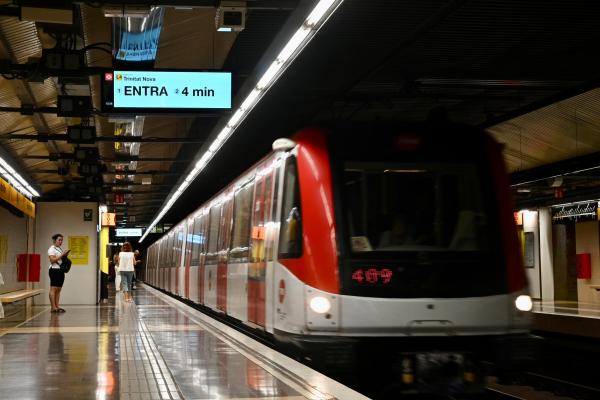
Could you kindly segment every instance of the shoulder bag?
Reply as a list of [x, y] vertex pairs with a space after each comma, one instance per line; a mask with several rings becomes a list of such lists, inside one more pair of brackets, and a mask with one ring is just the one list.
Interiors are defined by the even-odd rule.
[[62, 262], [60, 265], [60, 270], [64, 273], [68, 273], [70, 270], [72, 263], [72, 262], [67, 256], [63, 256], [65, 257], [62, 257]]

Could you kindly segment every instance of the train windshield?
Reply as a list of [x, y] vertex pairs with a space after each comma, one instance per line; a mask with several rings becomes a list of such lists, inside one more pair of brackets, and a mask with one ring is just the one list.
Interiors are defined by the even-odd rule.
[[488, 247], [487, 218], [483, 205], [481, 181], [475, 163], [422, 163], [414, 164], [364, 163], [348, 162], [344, 164], [343, 181], [343, 198], [345, 217], [351, 250], [355, 257], [362, 253], [411, 252], [486, 251]]

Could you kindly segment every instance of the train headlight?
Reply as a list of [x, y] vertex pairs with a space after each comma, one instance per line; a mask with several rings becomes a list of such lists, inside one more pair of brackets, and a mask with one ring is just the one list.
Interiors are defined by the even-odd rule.
[[515, 305], [518, 310], [523, 311], [531, 311], [533, 306], [533, 304], [530, 296], [526, 295], [519, 295], [515, 300]]
[[316, 296], [311, 299], [309, 304], [311, 309], [316, 313], [321, 314], [327, 313], [331, 308], [331, 304], [329, 300], [325, 297], [321, 296]]

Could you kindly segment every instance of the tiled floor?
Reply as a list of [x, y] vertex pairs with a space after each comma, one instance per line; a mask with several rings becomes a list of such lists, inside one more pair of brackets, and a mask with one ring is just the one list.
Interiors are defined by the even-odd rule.
[[[263, 350], [253, 350], [253, 344], [246, 338], [234, 339], [238, 333], [221, 333], [212, 322], [203, 323], [204, 315], [151, 289], [141, 286], [135, 293], [135, 303], [122, 302], [120, 296], [112, 295], [108, 302], [97, 306], [63, 306], [68, 311], [63, 314], [51, 314], [48, 307], [34, 307], [20, 317], [24, 320], [20, 325], [18, 313], [0, 323], [0, 399], [267, 399], [302, 399], [363, 398], [342, 389], [339, 395], [332, 394], [339, 385], [315, 373], [299, 372], [303, 367], [291, 360], [280, 363], [262, 360], [271, 352]], [[289, 361], [295, 372], [284, 367]]]

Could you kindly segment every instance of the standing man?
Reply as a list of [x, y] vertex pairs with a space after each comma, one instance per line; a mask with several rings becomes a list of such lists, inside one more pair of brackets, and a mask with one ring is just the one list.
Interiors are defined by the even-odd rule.
[[63, 240], [63, 235], [58, 233], [52, 236], [53, 244], [48, 250], [48, 254], [50, 263], [49, 269], [50, 287], [49, 297], [51, 306], [51, 313], [63, 313], [67, 311], [59, 307], [60, 294], [65, 278], [65, 273], [60, 269], [60, 265], [64, 256], [67, 256], [70, 250], [64, 251], [61, 248]]

